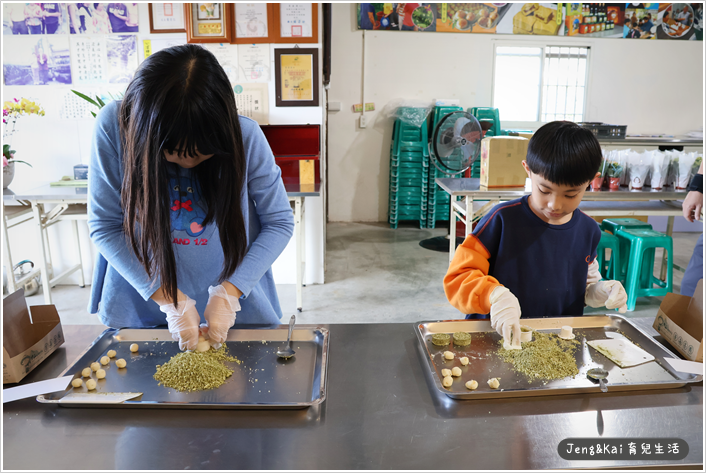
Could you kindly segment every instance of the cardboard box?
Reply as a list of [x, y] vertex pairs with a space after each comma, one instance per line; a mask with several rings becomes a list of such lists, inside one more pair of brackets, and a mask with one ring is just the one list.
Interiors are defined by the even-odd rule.
[[10, 383], [17, 383], [52, 353], [57, 348], [65, 342], [59, 316], [54, 305], [41, 305], [31, 307], [31, 318], [24, 296], [24, 288], [21, 289], [3, 299], [3, 384]]
[[693, 298], [670, 293], [665, 296], [658, 310], [653, 327], [678, 351], [688, 360], [699, 362], [703, 362], [703, 279], [698, 282]]
[[529, 139], [517, 136], [497, 136], [484, 138], [481, 143], [481, 159], [480, 182], [481, 189], [509, 187], [524, 187], [527, 175], [521, 163], [526, 158]]

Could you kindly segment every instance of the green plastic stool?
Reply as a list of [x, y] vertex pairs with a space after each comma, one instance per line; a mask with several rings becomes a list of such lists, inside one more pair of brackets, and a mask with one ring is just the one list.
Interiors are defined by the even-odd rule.
[[[651, 225], [645, 222], [632, 218], [610, 218], [602, 220], [601, 229], [616, 236], [616, 232], [621, 229], [652, 229]], [[628, 257], [630, 253], [630, 241], [625, 239], [619, 239], [619, 254], [623, 260], [618, 260], [615, 273], [613, 275], [613, 279], [618, 280], [624, 283], [626, 281], [628, 266]], [[648, 284], [651, 271], [645, 264], [645, 273], [641, 276], [643, 283]], [[651, 251], [645, 258], [652, 257], [652, 263], [654, 263], [654, 251]]]
[[[663, 296], [672, 291], [673, 279], [672, 265], [673, 261], [673, 242], [672, 237], [650, 229], [633, 229], [625, 228], [617, 231], [616, 237], [630, 241], [630, 254], [625, 288], [628, 295], [627, 310], [634, 311], [637, 297], [654, 296]], [[664, 248], [667, 253], [667, 260], [668, 266], [666, 283], [653, 275], [654, 257], [655, 248]], [[645, 272], [645, 265], [649, 265], [649, 277], [646, 282], [642, 276]], [[651, 251], [651, 260], [647, 257]]]
[[[615, 236], [602, 230], [600, 240], [597, 251], [597, 257], [602, 278], [611, 280], [616, 279], [616, 274], [619, 267], [620, 261], [619, 239]], [[606, 261], [605, 254], [607, 249], [611, 249], [610, 259]]]
[[500, 136], [501, 132], [501, 124], [499, 116], [499, 111], [497, 108], [483, 107], [472, 107], [466, 110], [480, 121], [484, 119], [488, 119], [493, 121], [493, 126], [486, 132], [485, 136]]

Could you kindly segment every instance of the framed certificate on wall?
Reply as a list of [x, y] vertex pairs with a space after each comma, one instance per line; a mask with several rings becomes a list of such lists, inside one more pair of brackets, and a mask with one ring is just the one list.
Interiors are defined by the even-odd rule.
[[234, 24], [235, 28], [234, 43], [241, 44], [271, 43], [275, 40], [272, 36], [273, 26], [273, 5], [264, 3], [251, 3], [239, 2], [234, 4]]
[[187, 41], [189, 43], [232, 43], [233, 33], [233, 3], [185, 3], [185, 10]]
[[181, 33], [186, 32], [184, 16], [184, 7], [182, 3], [149, 3], [148, 7], [151, 33]]
[[299, 48], [275, 49], [275, 77], [276, 107], [293, 106], [319, 106], [319, 99], [318, 48], [307, 49]]
[[283, 43], [318, 43], [318, 3], [276, 3], [271, 6], [273, 6], [273, 34], [274, 42]]

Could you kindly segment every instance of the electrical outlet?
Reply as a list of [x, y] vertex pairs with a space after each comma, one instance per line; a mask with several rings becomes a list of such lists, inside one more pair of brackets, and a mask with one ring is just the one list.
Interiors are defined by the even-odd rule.
[[359, 120], [359, 124], [360, 128], [365, 128], [367, 124], [367, 118], [364, 114], [360, 116]]

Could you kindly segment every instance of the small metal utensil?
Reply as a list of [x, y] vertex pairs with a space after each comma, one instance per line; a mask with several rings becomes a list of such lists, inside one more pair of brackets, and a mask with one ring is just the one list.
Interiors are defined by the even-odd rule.
[[295, 355], [295, 351], [291, 347], [291, 337], [296, 318], [293, 314], [290, 319], [289, 326], [286, 348], [277, 351], [277, 356], [284, 359], [288, 359]]
[[600, 368], [594, 368], [587, 371], [587, 376], [593, 379], [599, 381], [601, 390], [603, 392], [608, 392], [607, 388], [605, 379], [606, 379], [609, 373], [605, 370]]

